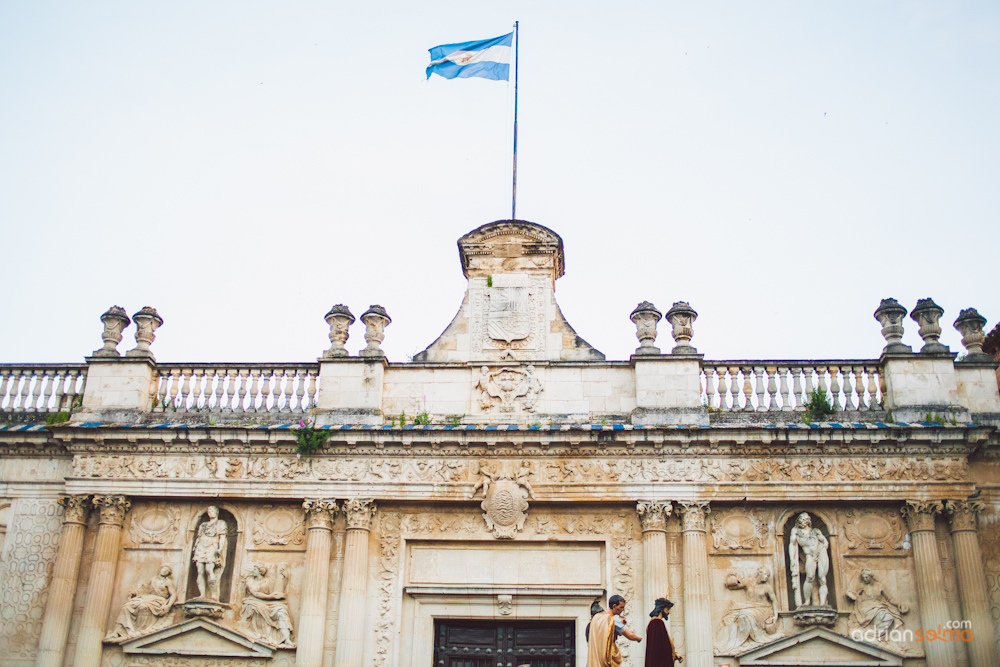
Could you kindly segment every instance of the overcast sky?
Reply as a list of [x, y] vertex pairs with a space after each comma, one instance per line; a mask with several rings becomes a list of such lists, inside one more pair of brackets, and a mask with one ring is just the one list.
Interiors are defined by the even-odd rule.
[[[996, 274], [1000, 232], [1000, 6], [995, 2], [844, 2], [331, 2], [9, 2], [0, 3], [0, 304], [0, 362], [77, 362], [101, 346], [99, 315], [111, 305], [156, 307], [165, 321], [152, 348], [160, 361], [311, 361], [329, 346], [324, 313], [343, 302], [358, 316], [372, 303], [383, 304], [392, 318], [383, 347], [394, 362], [431, 344], [459, 309], [465, 286], [454, 241], [481, 224], [510, 217], [511, 85], [495, 81], [424, 79], [432, 45], [499, 36], [521, 21], [518, 217], [548, 226], [565, 241], [566, 275], [557, 284], [557, 300], [577, 333], [612, 359], [624, 359], [638, 346], [629, 313], [644, 298], [665, 312], [675, 300], [688, 300], [699, 314], [692, 343], [708, 358], [877, 358], [884, 344], [872, 314], [882, 297], [894, 296], [910, 310], [918, 298], [933, 297], [944, 309], [942, 342], [963, 350], [952, 324], [962, 307], [976, 306], [993, 327], [1000, 313]], [[365, 344], [360, 320], [346, 346], [353, 353]], [[919, 347], [916, 324], [909, 320], [904, 342]], [[660, 347], [670, 349], [668, 327], [661, 326]], [[119, 350], [134, 347], [132, 326]]]

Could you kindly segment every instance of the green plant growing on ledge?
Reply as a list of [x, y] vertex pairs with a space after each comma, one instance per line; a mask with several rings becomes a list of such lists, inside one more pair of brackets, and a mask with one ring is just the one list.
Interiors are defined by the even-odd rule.
[[817, 388], [808, 394], [808, 398], [804, 405], [808, 414], [807, 425], [813, 421], [821, 421], [825, 418], [833, 414], [836, 410], [830, 403], [825, 391]]
[[316, 429], [312, 425], [314, 421], [310, 420], [308, 422], [299, 420], [299, 428], [294, 429], [297, 442], [297, 453], [300, 457], [304, 455], [308, 456], [314, 454], [327, 440], [330, 432]]
[[430, 424], [430, 415], [426, 409], [414, 416], [412, 423], [418, 426], [422, 425], [425, 426]]
[[47, 415], [45, 420], [46, 426], [49, 426], [64, 423], [69, 421], [69, 413], [65, 411], [61, 411], [54, 414]]

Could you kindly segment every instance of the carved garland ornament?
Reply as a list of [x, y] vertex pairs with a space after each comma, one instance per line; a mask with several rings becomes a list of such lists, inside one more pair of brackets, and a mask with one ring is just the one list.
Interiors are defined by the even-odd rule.
[[138, 511], [133, 513], [129, 528], [129, 537], [133, 545], [137, 546], [144, 545], [172, 545], [179, 532], [179, 519], [177, 509], [162, 503], [158, 503], [144, 507]]
[[401, 530], [401, 518], [398, 512], [390, 512], [380, 515], [379, 569], [376, 587], [375, 654], [374, 663], [376, 667], [385, 667], [390, 664], [394, 622], [393, 604], [399, 561], [399, 550]]
[[844, 534], [847, 540], [848, 549], [855, 550], [860, 547], [869, 550], [884, 550], [888, 548], [895, 550], [904, 549], [905, 528], [902, 521], [896, 512], [877, 509], [868, 508], [844, 510], [841, 514], [845, 517], [844, 526]]
[[258, 546], [300, 546], [305, 544], [305, 528], [302, 516], [290, 507], [265, 505], [260, 507], [255, 511], [252, 538], [253, 543]]
[[738, 507], [711, 516], [711, 532], [714, 550], [762, 550], [767, 549], [770, 543], [772, 532], [771, 522], [760, 509], [747, 509]]

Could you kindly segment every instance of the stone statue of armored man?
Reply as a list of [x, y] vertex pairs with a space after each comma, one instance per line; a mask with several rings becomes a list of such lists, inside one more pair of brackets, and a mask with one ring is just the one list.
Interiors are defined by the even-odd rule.
[[829, 553], [829, 542], [820, 529], [812, 526], [812, 519], [808, 513], [802, 511], [797, 518], [795, 524], [790, 533], [788, 550], [789, 564], [796, 610], [805, 610], [794, 617], [799, 625], [832, 625], [836, 619], [836, 614], [828, 604], [828, 589], [827, 580], [830, 562]]
[[220, 601], [220, 582], [226, 566], [226, 559], [228, 542], [227, 525], [219, 516], [219, 509], [215, 505], [207, 508], [208, 519], [199, 526], [194, 546], [194, 552], [192, 558], [197, 568], [197, 587], [201, 598], [216, 602]]

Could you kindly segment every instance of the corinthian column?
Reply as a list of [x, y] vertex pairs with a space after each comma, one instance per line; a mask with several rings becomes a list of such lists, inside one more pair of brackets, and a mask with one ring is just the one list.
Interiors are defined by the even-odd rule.
[[667, 557], [666, 528], [667, 519], [671, 513], [671, 503], [667, 501], [640, 501], [637, 505], [637, 512], [642, 528], [643, 558], [643, 615], [648, 614], [657, 598], [667, 596], [669, 589], [669, 575]]
[[322, 667], [325, 636], [327, 600], [329, 593], [329, 576], [333, 522], [338, 508], [336, 500], [320, 499], [307, 499], [303, 503], [306, 513], [306, 525], [308, 531], [304, 580], [307, 584], [303, 590], [297, 638], [296, 667]]
[[689, 667], [712, 667], [713, 663], [710, 598], [708, 584], [708, 563], [706, 537], [706, 518], [710, 510], [708, 501], [678, 501], [682, 522], [683, 564], [683, 591], [685, 639], [686, 647], [685, 664]]
[[102, 642], [105, 635], [119, 553], [122, 527], [124, 516], [131, 504], [124, 495], [95, 495], [92, 503], [99, 509], [100, 519], [77, 646], [74, 667], [100, 667], [102, 654]]
[[[902, 510], [910, 531], [912, 539], [917, 588], [923, 628], [936, 630], [939, 625], [943, 626], [949, 619], [943, 576], [935, 534], [935, 517], [943, 510], [941, 501], [908, 501]], [[938, 641], [924, 641], [924, 645], [927, 667], [956, 667], [957, 661], [950, 642]]]
[[368, 574], [367, 570], [369, 534], [376, 508], [373, 500], [353, 499], [344, 501], [343, 509], [346, 516], [347, 531], [345, 547], [335, 661], [335, 667], [361, 667], [363, 648], [365, 615]]
[[987, 586], [977, 534], [976, 514], [985, 509], [985, 503], [975, 500], [947, 501], [946, 505], [950, 518], [951, 531], [955, 554], [957, 574], [963, 619], [971, 622], [973, 641], [967, 644], [970, 667], [991, 667], [1000, 664], [993, 639], [994, 633], [987, 597]]
[[76, 590], [90, 499], [88, 495], [64, 496], [57, 501], [64, 508], [64, 521], [46, 604], [35, 667], [62, 667], [64, 660], [64, 655], [73, 608], [73, 599]]

